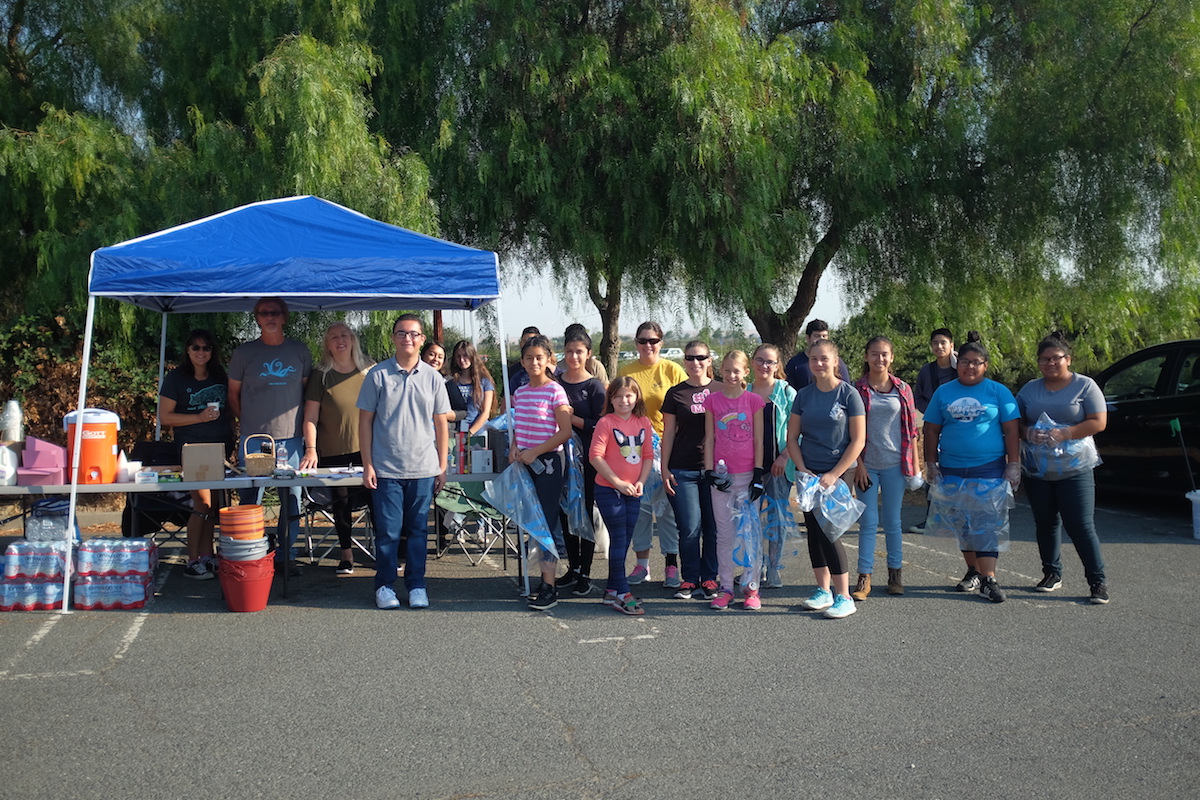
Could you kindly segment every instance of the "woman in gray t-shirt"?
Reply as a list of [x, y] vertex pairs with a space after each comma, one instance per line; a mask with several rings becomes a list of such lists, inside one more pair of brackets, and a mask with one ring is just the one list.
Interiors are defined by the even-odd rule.
[[[799, 473], [820, 475], [822, 488], [830, 488], [853, 468], [865, 442], [865, 413], [861, 398], [853, 386], [838, 377], [839, 356], [836, 346], [828, 340], [819, 340], [808, 347], [809, 366], [814, 381], [798, 391], [789, 419], [787, 433], [787, 450]], [[823, 532], [816, 514], [805, 512], [805, 519], [809, 552], [817, 586], [813, 595], [802, 603], [805, 608], [823, 612], [829, 618], [841, 618], [856, 612], [854, 602], [849, 595], [848, 560], [840, 539], [830, 540]]]
[[[1043, 377], [1029, 382], [1018, 392], [1016, 399], [1021, 415], [1020, 428], [1023, 439], [1033, 444], [1059, 443], [1085, 439], [1103, 431], [1108, 420], [1104, 396], [1092, 378], [1071, 372], [1071, 347], [1060, 334], [1054, 333], [1042, 340], [1037, 349], [1038, 365]], [[1038, 591], [1051, 592], [1062, 586], [1060, 518], [1084, 566], [1092, 604], [1109, 603], [1103, 560], [1094, 523], [1095, 484], [1093, 468], [1089, 467], [1056, 480], [1026, 475], [1025, 488], [1035, 520], [1037, 540], [1045, 577], [1035, 586]], [[1035, 425], [1044, 413], [1059, 426], [1048, 429]]]

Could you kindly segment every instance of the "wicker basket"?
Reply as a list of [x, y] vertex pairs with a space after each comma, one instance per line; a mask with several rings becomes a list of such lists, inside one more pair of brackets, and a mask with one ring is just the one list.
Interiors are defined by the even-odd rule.
[[[276, 462], [276, 442], [270, 435], [260, 433], [247, 436], [243, 442], [243, 452], [246, 474], [250, 477], [267, 477], [273, 474]], [[271, 453], [250, 453], [248, 449], [249, 442], [257, 438], [263, 438], [269, 441], [271, 445]]]

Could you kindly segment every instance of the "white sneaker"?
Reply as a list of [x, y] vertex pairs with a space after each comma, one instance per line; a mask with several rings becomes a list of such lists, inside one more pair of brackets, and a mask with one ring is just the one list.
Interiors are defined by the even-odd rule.
[[388, 586], [382, 586], [376, 590], [375, 596], [377, 608], [385, 610], [389, 610], [399, 608], [401, 604], [394, 590]]
[[415, 588], [409, 591], [408, 600], [408, 604], [411, 609], [421, 609], [429, 607], [429, 603], [426, 589], [422, 588]]
[[776, 568], [767, 569], [767, 576], [764, 584], [765, 588], [770, 588], [772, 589], [784, 587], [780, 570]]

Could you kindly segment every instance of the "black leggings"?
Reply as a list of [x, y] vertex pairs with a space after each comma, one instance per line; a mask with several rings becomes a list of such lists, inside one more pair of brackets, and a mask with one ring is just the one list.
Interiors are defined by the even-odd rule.
[[839, 575], [848, 573], [848, 561], [845, 549], [839, 536], [837, 541], [831, 542], [821, 528], [816, 516], [810, 512], [805, 512], [804, 516], [807, 534], [808, 549], [813, 568], [817, 569], [827, 567], [832, 575]]
[[[570, 530], [567, 515], [563, 511], [560, 515], [560, 522], [564, 535], [567, 553], [569, 568], [584, 576], [590, 576], [594, 555], [595, 545], [594, 541], [572, 534]], [[585, 507], [589, 516], [594, 508], [594, 495], [596, 471], [589, 463], [585, 463], [583, 467]]]
[[[370, 492], [360, 487], [348, 488], [331, 487], [332, 500], [330, 509], [340, 546], [343, 550], [352, 549], [352, 528], [353, 508], [359, 498], [351, 494], [365, 492], [369, 502]], [[355, 453], [319, 458], [318, 466], [322, 468], [344, 467], [363, 464], [360, 453]]]

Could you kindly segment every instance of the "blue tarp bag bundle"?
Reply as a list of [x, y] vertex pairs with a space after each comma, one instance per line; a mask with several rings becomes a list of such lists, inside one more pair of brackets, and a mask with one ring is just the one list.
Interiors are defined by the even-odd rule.
[[790, 489], [791, 483], [783, 476], [767, 475], [766, 480], [766, 491], [759, 502], [763, 538], [773, 548], [777, 542], [779, 546], [779, 566], [782, 570], [786, 560], [800, 554], [800, 544], [804, 536], [792, 510], [789, 498], [783, 489]]
[[512, 463], [495, 479], [488, 482], [482, 496], [490, 505], [527, 533], [544, 552], [557, 557], [557, 549], [552, 537], [527, 468], [519, 463]]
[[1092, 436], [1056, 442], [1050, 438], [1050, 431], [1071, 427], [1056, 422], [1043, 412], [1036, 423], [1030, 427], [1028, 437], [1021, 442], [1022, 469], [1026, 476], [1051, 481], [1072, 477], [1102, 464]]
[[652, 503], [652, 510], [657, 517], [665, 514], [668, 503], [663, 486], [661, 466], [660, 436], [656, 433], [652, 433], [653, 461], [652, 469], [643, 487], [643, 503]]
[[939, 481], [930, 485], [930, 505], [925, 534], [956, 538], [961, 551], [1006, 551], [1009, 547], [1009, 511], [1015, 504], [1010, 484], [1004, 479], [972, 479], [944, 475]]
[[578, 436], [573, 435], [567, 444], [567, 479], [564, 486], [560, 507], [567, 517], [570, 532], [576, 536], [595, 542], [595, 535], [591, 514], [587, 506], [584, 491], [584, 480], [582, 443]]

